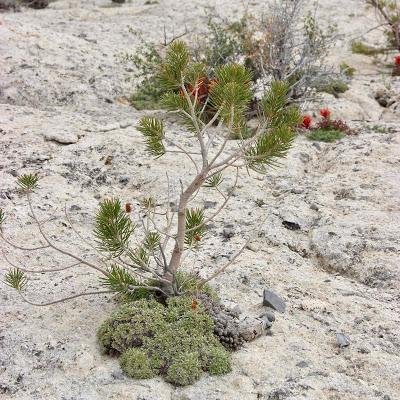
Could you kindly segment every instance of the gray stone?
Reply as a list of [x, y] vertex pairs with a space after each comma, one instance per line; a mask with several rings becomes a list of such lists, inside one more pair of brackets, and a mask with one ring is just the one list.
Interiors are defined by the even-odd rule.
[[124, 184], [122, 185], [127, 185], [129, 183], [129, 179], [131, 179], [127, 176], [124, 176], [119, 179], [119, 183]]
[[270, 322], [266, 317], [262, 319], [263, 323], [264, 330], [266, 330], [272, 327], [272, 322]]
[[217, 202], [213, 201], [204, 201], [204, 208], [206, 209], [215, 208], [217, 204]]
[[267, 289], [264, 289], [263, 296], [263, 305], [266, 306], [270, 307], [275, 310], [281, 313], [285, 313], [286, 305], [284, 300], [273, 292]]
[[379, 104], [380, 105], [385, 108], [389, 107], [393, 104], [395, 103], [395, 99], [394, 99], [389, 91], [385, 89], [379, 89], [375, 94], [375, 99]]
[[48, 132], [50, 133], [45, 133], [44, 136], [45, 140], [49, 141], [53, 141], [62, 144], [73, 144], [78, 142], [79, 138], [76, 134], [68, 132]]
[[343, 333], [336, 333], [336, 339], [337, 345], [341, 348], [346, 347], [350, 345], [350, 339]]
[[133, 122], [131, 120], [128, 120], [120, 122], [120, 128], [124, 128], [123, 129], [133, 125]]
[[240, 306], [239, 305], [235, 305], [232, 309], [231, 311], [235, 314], [235, 315], [240, 316], [240, 313], [241, 315], [243, 311], [242, 310]]
[[371, 351], [366, 347], [360, 347], [358, 351], [362, 354], [369, 354]]
[[273, 312], [266, 312], [265, 314], [270, 322], [274, 322], [275, 320], [275, 316]]
[[114, 123], [112, 124], [101, 126], [98, 127], [98, 131], [102, 132], [106, 132], [119, 129], [120, 128], [120, 124], [118, 123]]
[[304, 192], [304, 189], [302, 188], [296, 187], [291, 189], [291, 193], [296, 194], [300, 194]]
[[235, 233], [235, 230], [233, 225], [231, 224], [226, 224], [223, 230], [223, 234], [224, 238], [229, 239], [233, 237]]
[[308, 367], [308, 363], [304, 361], [301, 361], [297, 363], [296, 366], [300, 368], [304, 368]]
[[274, 322], [275, 320], [275, 316], [273, 312], [269, 311], [266, 312], [261, 315], [260, 316], [261, 319], [267, 319], [271, 322]]

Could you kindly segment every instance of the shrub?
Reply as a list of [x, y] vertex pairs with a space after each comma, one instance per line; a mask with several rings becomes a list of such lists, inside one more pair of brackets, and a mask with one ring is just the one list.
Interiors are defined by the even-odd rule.
[[389, 48], [394, 49], [400, 50], [400, 3], [396, 0], [366, 0], [367, 4], [374, 8], [376, 17], [377, 17], [380, 27], [384, 26]]
[[162, 107], [160, 100], [163, 94], [161, 90], [157, 87], [157, 83], [152, 81], [145, 81], [140, 84], [131, 96], [129, 97], [129, 101], [132, 106], [138, 110], [150, 110], [161, 109]]
[[214, 335], [214, 325], [212, 319], [205, 311], [200, 301], [193, 307], [194, 297], [180, 296], [168, 299], [165, 307], [153, 300], [140, 300], [123, 306], [101, 325], [98, 331], [98, 340], [102, 350], [110, 354], [121, 354], [120, 359], [121, 368], [130, 376], [137, 379], [149, 378], [159, 374], [164, 375], [166, 380], [176, 385], [187, 385], [196, 381], [204, 370], [214, 374], [224, 374], [230, 371], [230, 355]]
[[212, 375], [222, 375], [231, 372], [231, 362], [229, 354], [224, 350], [217, 346], [215, 347], [210, 347], [206, 350], [202, 356], [205, 360], [206, 370]]
[[123, 353], [119, 359], [120, 365], [124, 372], [130, 377], [136, 379], [147, 379], [156, 376], [156, 372], [155, 368], [151, 365], [151, 361], [148, 357], [145, 351], [137, 348], [130, 348]]
[[187, 385], [192, 384], [200, 378], [202, 372], [201, 365], [198, 355], [195, 353], [183, 353], [176, 357], [172, 362], [168, 369], [165, 379], [170, 382], [178, 386], [183, 386]]
[[[286, 81], [289, 85], [288, 98], [292, 101], [301, 101], [319, 85], [327, 85], [334, 72], [324, 64], [327, 52], [335, 40], [333, 27], [329, 26], [324, 31], [319, 25], [315, 10], [303, 18], [301, 12], [305, 0], [283, 0], [276, 1], [265, 9], [263, 13], [255, 15], [247, 11], [238, 20], [231, 20], [220, 16], [213, 11], [207, 15], [207, 32], [200, 37], [196, 36], [192, 37], [191, 51], [192, 61], [206, 64], [207, 69], [203, 75], [211, 80], [215, 77], [216, 69], [228, 63], [242, 63], [251, 73], [251, 79], [255, 87], [255, 101], [250, 104], [252, 110], [247, 117], [251, 117], [256, 113], [259, 98], [274, 80]], [[136, 72], [133, 77], [141, 82], [130, 99], [135, 108], [160, 108], [160, 98], [164, 90], [157, 80], [158, 71], [166, 41], [160, 46], [146, 42], [138, 32], [131, 30], [142, 43], [134, 54], [125, 54], [122, 58], [133, 63]], [[237, 135], [233, 134], [232, 139], [238, 139]], [[296, 23], [302, 21], [300, 29]], [[251, 131], [247, 131], [247, 137], [251, 136]], [[335, 74], [339, 80], [341, 74]]]
[[[193, 50], [196, 60], [205, 62], [211, 70], [227, 63], [239, 62], [245, 52], [244, 41], [244, 35], [246, 23], [246, 16], [242, 17], [238, 22], [233, 22], [226, 18], [219, 16], [215, 13], [209, 13], [207, 17], [207, 33], [204, 38], [195, 41], [193, 45]], [[205, 39], [206, 43], [205, 47], [202, 39]]]
[[[224, 62], [232, 60], [236, 61], [243, 60], [244, 65], [252, 72], [252, 78], [257, 87], [263, 90], [268, 87], [271, 80], [286, 80], [289, 84], [289, 98], [293, 100], [300, 99], [309, 93], [310, 89], [329, 78], [333, 74], [325, 67], [324, 60], [328, 50], [334, 41], [334, 28], [330, 26], [324, 31], [319, 25], [316, 15], [316, 10], [302, 19], [301, 12], [304, 0], [285, 0], [274, 2], [259, 15], [255, 15], [247, 12], [236, 22], [231, 21], [214, 16], [208, 24], [212, 34], [207, 37], [208, 60], [216, 66], [218, 61]], [[297, 24], [298, 20], [303, 22], [300, 29]], [[221, 48], [223, 57], [219, 58]]]
[[134, 68], [134, 72], [132, 78], [138, 81], [138, 83], [134, 92], [129, 99], [130, 103], [138, 110], [147, 109], [160, 109], [161, 107], [160, 100], [164, 91], [158, 83], [156, 78], [157, 76], [159, 66], [162, 61], [161, 50], [153, 43], [146, 41], [142, 35], [136, 30], [130, 29], [130, 31], [140, 43], [137, 49], [134, 53], [129, 53], [121, 54], [119, 57], [123, 62], [132, 64]]
[[316, 87], [319, 92], [324, 92], [332, 95], [336, 97], [337, 97], [342, 93], [346, 92], [349, 88], [348, 84], [340, 80], [330, 79], [323, 82], [322, 82]]

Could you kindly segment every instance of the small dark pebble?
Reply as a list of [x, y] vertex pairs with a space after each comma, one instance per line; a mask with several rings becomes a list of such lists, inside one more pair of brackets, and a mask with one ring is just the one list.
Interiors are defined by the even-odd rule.
[[337, 345], [341, 348], [346, 347], [350, 345], [350, 339], [343, 333], [336, 333], [336, 339]]
[[122, 177], [119, 179], [119, 183], [124, 184], [124, 185], [128, 184], [129, 180], [129, 177], [128, 177], [124, 176], [126, 177]]
[[290, 230], [300, 230], [301, 228], [299, 224], [295, 222], [287, 221], [282, 221], [282, 225], [286, 228]]
[[271, 308], [281, 313], [285, 313], [286, 305], [284, 300], [273, 292], [267, 289], [264, 289], [263, 296], [263, 305]]
[[295, 365], [300, 368], [304, 368], [308, 367], [308, 363], [304, 361], [301, 361]]
[[223, 230], [223, 234], [224, 238], [229, 239], [233, 237], [235, 233], [234, 226], [231, 224], [226, 224]]
[[211, 201], [204, 201], [204, 208], [206, 209], [215, 208], [217, 204], [217, 202]]

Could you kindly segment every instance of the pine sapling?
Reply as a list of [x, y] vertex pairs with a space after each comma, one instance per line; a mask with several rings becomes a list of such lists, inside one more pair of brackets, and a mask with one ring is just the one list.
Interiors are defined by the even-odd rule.
[[[189, 281], [193, 290], [193, 277], [183, 278], [182, 269], [186, 255], [201, 249], [201, 245], [206, 238], [206, 226], [222, 212], [231, 199], [244, 170], [264, 174], [268, 169], [279, 165], [279, 160], [286, 155], [293, 143], [295, 131], [301, 120], [297, 107], [287, 103], [290, 86], [282, 81], [273, 81], [260, 103], [257, 127], [251, 137], [243, 135], [248, 129], [246, 116], [253, 94], [251, 88], [251, 76], [244, 66], [236, 64], [227, 64], [216, 68], [213, 81], [209, 82], [205, 96], [202, 88], [207, 72], [207, 65], [192, 62], [187, 46], [182, 41], [173, 41], [159, 69], [158, 82], [166, 92], [162, 99], [163, 104], [171, 112], [179, 116], [183, 126], [185, 139], [180, 141], [168, 133], [162, 120], [156, 117], [144, 116], [138, 122], [137, 129], [142, 134], [148, 154], [156, 160], [169, 153], [188, 159], [193, 168], [182, 176], [179, 199], [171, 199], [170, 181], [168, 177], [168, 198], [166, 202], [150, 198], [142, 199], [139, 211], [115, 198], [102, 201], [96, 216], [94, 230], [95, 244], [87, 243], [96, 249], [98, 260], [89, 262], [84, 255], [77, 255], [65, 249], [48, 235], [45, 228], [36, 216], [33, 201], [34, 193], [38, 187], [39, 176], [28, 174], [18, 177], [18, 183], [27, 198], [30, 212], [42, 238], [42, 244], [34, 246], [22, 246], [8, 239], [4, 232], [5, 214], [0, 212], [1, 236], [5, 244], [3, 253], [13, 268], [6, 274], [5, 282], [19, 292], [24, 299], [32, 304], [25, 296], [28, 274], [40, 271], [35, 269], [29, 270], [19, 267], [10, 259], [5, 250], [10, 247], [23, 252], [52, 250], [62, 254], [70, 264], [58, 269], [41, 269], [40, 272], [52, 272], [74, 267], [88, 268], [99, 274], [101, 284], [107, 288], [96, 293], [111, 292], [133, 297], [153, 293], [164, 298], [181, 295], [187, 291]], [[195, 196], [200, 191], [213, 191], [222, 198], [217, 210], [210, 214], [195, 204]], [[226, 271], [236, 260], [249, 242], [250, 236], [231, 259], [208, 276], [197, 279], [197, 290], [207, 286], [208, 282]], [[86, 292], [39, 305], [46, 305], [94, 293]], [[239, 141], [231, 142], [231, 136], [239, 137]], [[226, 183], [233, 178], [233, 183], [228, 189]], [[67, 223], [73, 226], [66, 212]], [[176, 209], [171, 207], [172, 202], [178, 205]]]

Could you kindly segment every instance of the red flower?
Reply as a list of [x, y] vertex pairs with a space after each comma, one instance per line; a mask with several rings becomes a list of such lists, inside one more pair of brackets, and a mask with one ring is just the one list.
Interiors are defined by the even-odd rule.
[[396, 66], [400, 66], [400, 54], [399, 54], [397, 55], [396, 55], [394, 59], [395, 63]]
[[306, 129], [309, 129], [311, 125], [312, 122], [312, 118], [308, 115], [304, 115], [303, 117], [303, 121], [301, 126]]
[[[189, 95], [193, 98], [197, 97], [197, 101], [200, 103], [204, 103], [204, 102], [208, 96], [210, 91], [215, 84], [217, 83], [217, 79], [212, 79], [210, 80], [206, 77], [202, 77], [197, 80], [194, 88], [190, 83], [185, 86], [187, 91]], [[185, 94], [182, 88], [179, 92], [179, 96], [181, 97], [185, 97]]]
[[199, 236], [198, 234], [194, 236], [194, 239], [197, 241], [201, 241], [201, 239], [200, 234]]
[[328, 108], [322, 108], [324, 109], [320, 109], [320, 114], [323, 118], [328, 119], [330, 118], [331, 112]]

